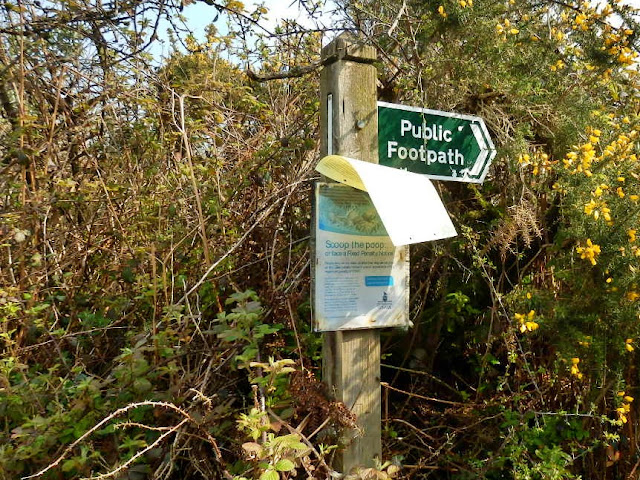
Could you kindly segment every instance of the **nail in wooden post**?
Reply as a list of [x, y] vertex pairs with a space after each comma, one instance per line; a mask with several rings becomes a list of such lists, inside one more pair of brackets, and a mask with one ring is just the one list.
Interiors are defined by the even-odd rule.
[[[343, 33], [322, 50], [322, 57], [325, 65], [321, 73], [321, 155], [337, 154], [378, 164], [376, 68], [373, 63], [376, 59], [375, 47], [361, 44], [349, 34]], [[374, 458], [381, 456], [380, 338], [378, 329], [325, 332], [323, 340], [323, 378], [337, 399], [345, 403], [357, 417], [358, 429], [346, 433], [345, 440], [348, 445], [338, 460], [336, 467], [346, 473], [357, 467], [370, 467], [374, 465]]]

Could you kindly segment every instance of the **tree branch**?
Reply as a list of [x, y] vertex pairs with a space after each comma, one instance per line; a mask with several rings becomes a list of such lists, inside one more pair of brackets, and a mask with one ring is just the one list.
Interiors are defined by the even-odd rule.
[[317, 70], [322, 66], [322, 62], [316, 62], [305, 66], [295, 66], [286, 71], [269, 73], [263, 73], [259, 74], [254, 72], [250, 67], [247, 67], [246, 72], [247, 76], [253, 81], [262, 82], [279, 79], [292, 78], [298, 78], [309, 74]]

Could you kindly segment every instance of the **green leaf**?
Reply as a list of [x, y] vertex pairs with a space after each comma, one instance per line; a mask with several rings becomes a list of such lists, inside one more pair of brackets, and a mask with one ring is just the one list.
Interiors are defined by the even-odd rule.
[[227, 300], [225, 301], [225, 305], [229, 305], [235, 303], [241, 303], [248, 300], [252, 300], [257, 301], [258, 297], [256, 293], [252, 290], [247, 290], [244, 292], [238, 292], [231, 294]]
[[276, 328], [267, 324], [260, 324], [255, 327], [253, 331], [253, 334], [255, 338], [261, 338], [269, 334], [279, 331], [279, 328]]
[[301, 442], [296, 442], [288, 445], [287, 444], [288, 448], [299, 451], [304, 451], [308, 450], [309, 447], [303, 443]]
[[152, 388], [152, 386], [151, 382], [147, 379], [143, 377], [140, 377], [135, 379], [133, 384], [133, 388], [136, 393], [141, 394], [149, 392]]
[[280, 476], [278, 472], [274, 470], [270, 469], [268, 469], [260, 475], [259, 480], [280, 480]]
[[274, 466], [275, 469], [280, 472], [286, 472], [291, 471], [295, 469], [295, 465], [294, 462], [289, 459], [280, 459]]
[[78, 462], [74, 458], [64, 461], [61, 468], [62, 472], [69, 472], [76, 468]]
[[133, 269], [131, 267], [127, 266], [128, 267], [125, 267], [121, 273], [121, 276], [122, 280], [126, 282], [131, 284], [135, 282], [135, 273]]

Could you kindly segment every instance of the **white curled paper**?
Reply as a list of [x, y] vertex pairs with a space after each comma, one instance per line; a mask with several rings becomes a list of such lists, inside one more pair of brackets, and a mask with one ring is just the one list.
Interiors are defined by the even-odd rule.
[[456, 236], [457, 232], [435, 188], [429, 179], [423, 175], [337, 155], [331, 155], [323, 158], [316, 167], [317, 171], [333, 180], [367, 192], [371, 199], [393, 244], [397, 246], [436, 240]]

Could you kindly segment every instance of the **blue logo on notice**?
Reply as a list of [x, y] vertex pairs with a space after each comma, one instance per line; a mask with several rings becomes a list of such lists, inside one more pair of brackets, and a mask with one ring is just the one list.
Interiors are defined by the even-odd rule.
[[365, 276], [365, 286], [369, 287], [394, 286], [394, 281], [392, 276]]

